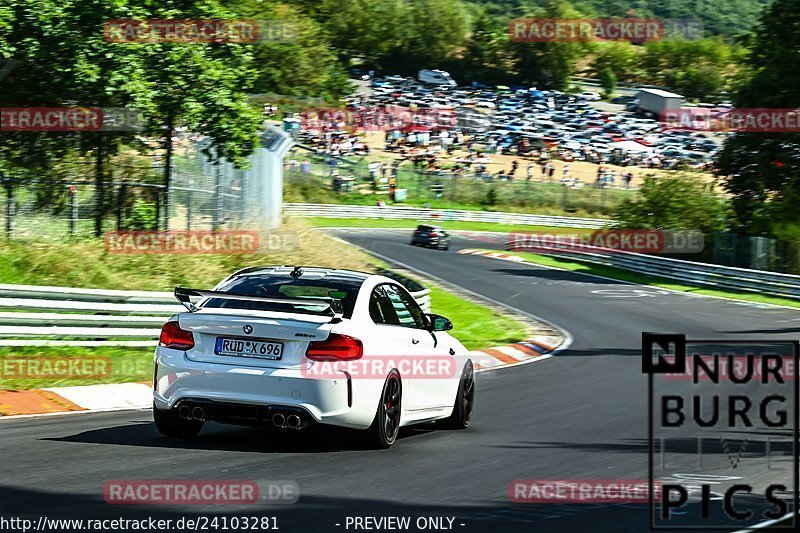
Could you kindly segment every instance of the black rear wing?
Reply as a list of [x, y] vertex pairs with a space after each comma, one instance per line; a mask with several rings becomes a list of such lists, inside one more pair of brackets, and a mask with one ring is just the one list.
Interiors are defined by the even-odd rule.
[[299, 298], [275, 298], [241, 294], [219, 291], [195, 289], [180, 287], [175, 287], [174, 294], [177, 300], [190, 312], [195, 312], [201, 309], [191, 302], [190, 297], [211, 298], [215, 298], [253, 302], [258, 302], [295, 305], [299, 306], [318, 305], [329, 311], [334, 321], [339, 322], [343, 315], [343, 305], [341, 299], [329, 297]]

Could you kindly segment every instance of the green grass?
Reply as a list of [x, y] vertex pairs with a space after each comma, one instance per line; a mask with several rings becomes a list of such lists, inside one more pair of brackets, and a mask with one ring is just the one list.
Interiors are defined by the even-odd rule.
[[370, 270], [375, 261], [363, 252], [343, 245], [320, 233], [298, 219], [293, 219], [281, 228], [281, 232], [296, 235], [297, 246], [272, 251], [266, 250], [253, 254], [205, 254], [201, 255], [149, 254], [118, 254], [106, 252], [103, 240], [94, 238], [53, 240], [42, 238], [0, 240], [0, 283], [64, 286], [129, 290], [171, 291], [176, 286], [211, 287], [235, 270], [248, 266], [286, 264], [316, 265], [359, 270]]
[[525, 225], [511, 225], [486, 222], [468, 222], [437, 220], [432, 219], [428, 221], [403, 220], [333, 218], [314, 217], [302, 219], [315, 226], [322, 227], [356, 227], [379, 228], [403, 228], [411, 230], [421, 223], [428, 223], [437, 225], [449, 230], [480, 231], [509, 232], [545, 232], [549, 234], [589, 234], [595, 230], [588, 229]]
[[514, 254], [522, 257], [528, 261], [545, 266], [549, 266], [582, 273], [606, 277], [639, 284], [690, 293], [705, 295], [722, 298], [742, 300], [753, 302], [800, 308], [800, 301], [781, 297], [764, 295], [750, 292], [719, 289], [704, 288], [676, 282], [670, 279], [633, 272], [613, 267], [572, 260], [557, 258], [526, 252], [514, 252]]
[[448, 317], [454, 324], [453, 335], [461, 341], [467, 349], [476, 350], [523, 340], [526, 332], [524, 324], [483, 305], [467, 301], [456, 295], [434, 286], [430, 288], [432, 304], [432, 312]]
[[[0, 347], [0, 390], [20, 390], [37, 388], [84, 385], [107, 383], [143, 382], [152, 380], [154, 348], [106, 347], [99, 348], [88, 347], [47, 346], [45, 347]], [[33, 359], [39, 360], [46, 359], [52, 364], [60, 360], [78, 360], [88, 372], [79, 371], [70, 377], [69, 372], [62, 373], [46, 371], [43, 361], [39, 361], [38, 369], [27, 362]]]

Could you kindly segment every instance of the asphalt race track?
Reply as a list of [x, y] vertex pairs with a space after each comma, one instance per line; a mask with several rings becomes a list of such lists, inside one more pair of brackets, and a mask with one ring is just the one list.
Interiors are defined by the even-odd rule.
[[[647, 381], [641, 372], [641, 331], [682, 332], [690, 338], [797, 339], [800, 335], [800, 311], [672, 293], [571, 273], [455, 253], [459, 248], [488, 246], [456, 238], [448, 252], [410, 247], [406, 233], [377, 231], [340, 231], [339, 236], [386, 257], [556, 324], [571, 334], [572, 344], [551, 359], [479, 375], [477, 405], [472, 428], [464, 432], [447, 432], [424, 427], [406, 430], [392, 449], [379, 452], [360, 449], [350, 433], [313, 432], [307, 435], [275, 435], [265, 430], [209, 424], [195, 441], [176, 442], [156, 434], [149, 412], [135, 411], [57, 416], [0, 421], [0, 443], [3, 465], [0, 469], [0, 515], [96, 518], [147, 516], [176, 519], [185, 516], [221, 514], [232, 516], [273, 515], [282, 531], [345, 531], [347, 516], [413, 516], [455, 517], [452, 528], [457, 531], [647, 531], [647, 505], [522, 505], [509, 502], [508, 487], [513, 479], [647, 479]], [[102, 497], [105, 482], [122, 479], [210, 479], [294, 480], [300, 485], [300, 502], [284, 506], [146, 507], [108, 505]], [[762, 476], [743, 461], [738, 476]], [[681, 474], [668, 469], [656, 476]]]

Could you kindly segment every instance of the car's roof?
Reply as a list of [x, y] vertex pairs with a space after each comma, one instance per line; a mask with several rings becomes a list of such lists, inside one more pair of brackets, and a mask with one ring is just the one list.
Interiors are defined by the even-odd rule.
[[[300, 266], [303, 270], [304, 276], [319, 279], [324, 278], [355, 281], [363, 281], [374, 274], [351, 270], [320, 267]], [[283, 276], [287, 276], [297, 267], [284, 265], [282, 266], [259, 266], [249, 267], [238, 271], [231, 275], [231, 278], [235, 277], [250, 276], [267, 276], [272, 275]]]

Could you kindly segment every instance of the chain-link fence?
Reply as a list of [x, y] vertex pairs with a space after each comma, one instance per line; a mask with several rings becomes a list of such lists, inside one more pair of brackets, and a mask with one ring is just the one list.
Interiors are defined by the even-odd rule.
[[525, 176], [494, 175], [467, 171], [435, 170], [416, 167], [410, 162], [401, 163], [386, 161], [378, 165], [363, 158], [344, 158], [294, 152], [285, 161], [286, 201], [373, 204], [379, 199], [411, 205], [435, 204], [445, 207], [472, 209], [477, 208], [514, 210], [545, 209], [610, 216], [623, 199], [630, 196], [634, 192], [612, 187], [609, 183], [598, 187], [593, 178], [574, 173], [564, 177], [562, 172], [543, 178], [538, 171], [529, 179]]
[[[164, 150], [156, 147], [143, 153], [121, 153], [103, 162], [102, 168], [98, 170], [96, 161], [78, 157], [49, 174], [19, 182], [9, 179], [3, 180], [3, 199], [0, 214], [7, 237], [19, 239], [37, 237], [60, 239], [69, 236], [86, 237], [100, 235], [107, 231], [231, 229], [264, 222], [265, 189], [282, 178], [274, 176], [264, 149], [257, 150], [250, 159], [250, 166], [247, 170], [238, 169], [226, 159], [217, 160], [204, 156], [204, 142], [189, 137], [175, 141], [176, 148], [172, 156], [169, 188], [166, 183]], [[266, 139], [265, 146], [270, 149], [270, 140]]]

